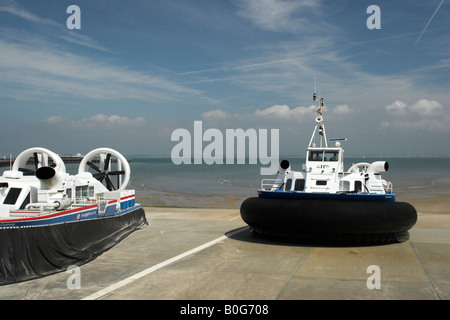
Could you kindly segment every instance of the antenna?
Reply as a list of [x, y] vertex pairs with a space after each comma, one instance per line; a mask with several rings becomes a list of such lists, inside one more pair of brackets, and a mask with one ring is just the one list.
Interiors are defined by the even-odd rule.
[[316, 101], [317, 96], [316, 95], [316, 76], [315, 74], [314, 86], [313, 101]]
[[[314, 128], [313, 134], [310, 141], [309, 146], [310, 148], [311, 146], [315, 147], [315, 141], [316, 131], [319, 135], [320, 147], [328, 147], [327, 137], [326, 136], [325, 127], [323, 118], [323, 114], [324, 100], [323, 98], [318, 98], [316, 91], [317, 83], [317, 79], [315, 74], [314, 85], [313, 101], [318, 102], [318, 106], [317, 115], [315, 119], [316, 123], [315, 130]], [[320, 93], [319, 96], [320, 97]]]

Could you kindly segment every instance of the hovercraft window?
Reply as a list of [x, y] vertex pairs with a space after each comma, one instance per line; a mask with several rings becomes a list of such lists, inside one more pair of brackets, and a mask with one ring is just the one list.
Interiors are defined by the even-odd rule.
[[30, 193], [29, 191], [25, 199], [20, 207], [21, 210], [25, 209], [26, 205], [28, 205], [30, 202]]
[[350, 191], [350, 181], [340, 181], [339, 186], [340, 191]]
[[78, 198], [89, 198], [87, 197], [93, 198], [94, 196], [94, 186], [90, 186], [84, 185], [86, 186], [77, 186], [75, 190], [75, 197]]
[[291, 189], [292, 183], [292, 179], [287, 179], [285, 187], [285, 191], [289, 191]]
[[95, 194], [94, 193], [94, 186], [89, 186], [88, 189], [88, 196], [89, 198], [93, 198]]
[[316, 185], [324, 186], [327, 185], [327, 181], [325, 180], [317, 180], [316, 183]]
[[295, 182], [294, 190], [297, 191], [303, 191], [304, 189], [305, 184], [305, 180], [303, 179], [297, 179]]
[[309, 161], [322, 161], [323, 153], [323, 151], [311, 151], [309, 155]]
[[75, 190], [75, 196], [76, 198], [80, 198], [87, 197], [87, 190], [88, 186], [77, 186]]
[[338, 161], [338, 152], [336, 151], [326, 151], [324, 154], [324, 161]]
[[4, 204], [11, 205], [15, 204], [20, 194], [22, 189], [20, 188], [11, 188], [6, 197], [4, 201]]

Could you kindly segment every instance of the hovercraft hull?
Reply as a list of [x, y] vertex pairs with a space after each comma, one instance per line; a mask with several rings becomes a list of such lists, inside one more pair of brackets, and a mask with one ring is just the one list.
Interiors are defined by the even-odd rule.
[[413, 206], [404, 202], [383, 202], [349, 201], [306, 199], [270, 199], [253, 197], [245, 200], [242, 204], [240, 210], [242, 218], [256, 233], [284, 238], [317, 243], [330, 243], [371, 244], [401, 242], [408, 240], [409, 236], [408, 230], [413, 227], [417, 220], [417, 213]]
[[275, 199], [294, 199], [303, 200], [307, 199], [314, 200], [322, 200], [351, 201], [383, 202], [395, 202], [397, 196], [393, 193], [376, 194], [352, 193], [322, 193], [318, 192], [316, 193], [312, 193], [292, 191], [288, 191], [280, 190], [270, 191], [258, 190], [258, 195], [260, 198]]
[[[79, 266], [91, 261], [118, 243], [130, 234], [148, 224], [143, 209], [141, 205], [135, 205], [114, 215], [97, 216], [96, 210], [88, 207], [81, 210], [68, 210], [54, 216], [31, 219], [21, 219], [2, 222], [0, 232], [0, 285], [4, 285], [33, 279], [64, 271], [70, 266], [75, 265]], [[88, 215], [92, 210], [96, 211], [94, 217]]]

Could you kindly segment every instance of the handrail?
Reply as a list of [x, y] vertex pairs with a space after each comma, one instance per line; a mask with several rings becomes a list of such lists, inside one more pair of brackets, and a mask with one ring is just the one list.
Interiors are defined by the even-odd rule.
[[97, 199], [93, 200], [88, 199], [83, 197], [84, 198], [80, 198], [76, 197], [72, 205], [76, 207], [86, 206], [90, 205], [94, 205], [97, 204], [98, 200]]
[[268, 190], [272, 191], [277, 190], [281, 187], [282, 187], [284, 183], [282, 180], [278, 179], [263, 179], [261, 182], [261, 190]]
[[393, 193], [393, 184], [389, 181], [386, 188], [386, 193]]

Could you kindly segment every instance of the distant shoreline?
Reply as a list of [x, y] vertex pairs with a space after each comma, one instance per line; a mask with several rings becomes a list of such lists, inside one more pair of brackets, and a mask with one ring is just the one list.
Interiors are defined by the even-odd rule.
[[[80, 156], [64, 155], [60, 155], [60, 157], [63, 161], [63, 162], [67, 164], [74, 163], [80, 163], [84, 157]], [[7, 167], [14, 164], [15, 159], [0, 159], [0, 167]], [[34, 157], [30, 157], [28, 161], [27, 160], [27, 165], [34, 165]], [[98, 158], [93, 160], [94, 164], [99, 162]], [[132, 159], [127, 159], [128, 163], [132, 162]], [[113, 158], [111, 161], [116, 162], [117, 160]], [[53, 160], [49, 159], [49, 163], [51, 164]]]

